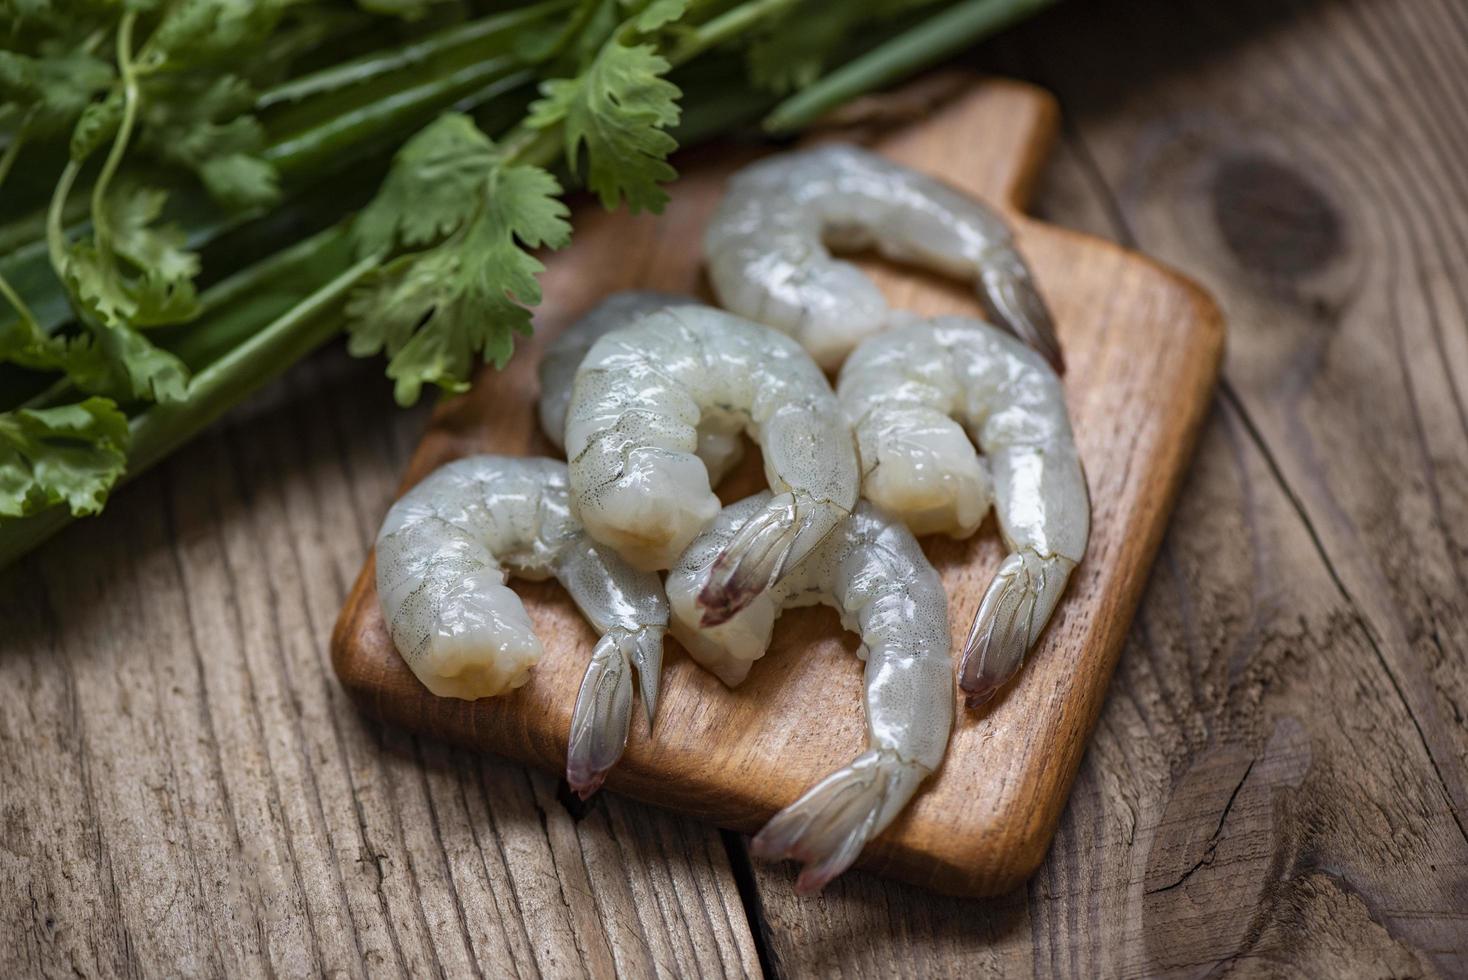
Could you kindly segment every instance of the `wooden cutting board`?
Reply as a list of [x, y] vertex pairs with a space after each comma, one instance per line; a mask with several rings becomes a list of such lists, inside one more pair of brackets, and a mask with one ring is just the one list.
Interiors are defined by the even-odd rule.
[[[1057, 322], [1068, 365], [1065, 386], [1094, 505], [1091, 545], [1055, 618], [1018, 678], [980, 713], [957, 708], [957, 723], [945, 763], [898, 821], [866, 849], [861, 865], [951, 894], [978, 895], [1006, 892], [1032, 874], [1049, 846], [1161, 537], [1215, 381], [1223, 343], [1222, 318], [1207, 294], [1174, 272], [1111, 243], [1030, 220], [1020, 214], [1057, 129], [1056, 104], [1041, 90], [1013, 82], [949, 77], [866, 104], [862, 126], [844, 134], [999, 205], [1011, 219]], [[747, 832], [865, 747], [861, 665], [831, 610], [805, 608], [780, 619], [770, 651], [740, 688], [728, 690], [669, 641], [660, 711], [653, 736], [639, 714], [624, 758], [607, 780], [608, 789]], [[440, 405], [408, 469], [404, 489], [444, 462], [468, 453], [550, 454], [535, 425], [536, 364], [545, 342], [610, 291], [634, 287], [709, 294], [700, 266], [702, 231], [729, 174], [758, 154], [726, 145], [683, 156], [669, 206], [661, 217], [609, 214], [589, 203], [575, 214], [575, 243], [549, 259], [535, 333], [504, 372], [485, 370], [471, 392]], [[530, 683], [510, 696], [471, 703], [436, 698], [420, 685], [393, 649], [380, 612], [370, 558], [345, 604], [332, 640], [333, 662], [343, 684], [365, 710], [385, 721], [562, 772], [570, 714], [594, 635], [557, 584], [517, 583], [546, 649]], [[966, 629], [1002, 553], [992, 519], [967, 543], [934, 538], [923, 543], [948, 589], [956, 659]], [[865, 260], [895, 306], [931, 313], [980, 313], [968, 290], [942, 279]], [[753, 462], [719, 489], [727, 502], [759, 488], [758, 466]]]

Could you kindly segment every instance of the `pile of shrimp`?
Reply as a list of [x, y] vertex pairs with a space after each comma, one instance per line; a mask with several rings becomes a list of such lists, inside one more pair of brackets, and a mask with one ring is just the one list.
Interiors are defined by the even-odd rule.
[[[650, 729], [655, 715], [664, 635], [669, 629], [696, 662], [733, 687], [769, 646], [775, 620], [784, 608], [826, 602], [861, 639], [868, 748], [777, 814], [753, 840], [757, 856], [801, 860], [800, 891], [819, 890], [894, 820], [941, 761], [954, 723], [954, 680], [947, 598], [915, 535], [972, 536], [993, 506], [1008, 553], [985, 593], [961, 654], [956, 676], [969, 708], [981, 706], [1012, 678], [1055, 611], [1089, 536], [1089, 498], [1058, 375], [1063, 361], [1050, 316], [1005, 221], [988, 207], [942, 183], [852, 146], [827, 146], [769, 158], [736, 174], [704, 237], [710, 278], [722, 310], [670, 293], [628, 292], [612, 295], [557, 338], [540, 363], [539, 421], [566, 461], [480, 456], [450, 462], [413, 488], [390, 510], [377, 540], [377, 586], [393, 641], [412, 671], [436, 695], [472, 699], [503, 694], [526, 683], [543, 650], [507, 577], [557, 578], [599, 635], [574, 704], [567, 755], [567, 781], [584, 797], [596, 791], [625, 749], [633, 714], [633, 672]], [[829, 251], [870, 246], [887, 256], [972, 282], [990, 320], [920, 316], [889, 308], [874, 282]], [[743, 456], [746, 436], [760, 450], [769, 489], [723, 508], [713, 489]]]

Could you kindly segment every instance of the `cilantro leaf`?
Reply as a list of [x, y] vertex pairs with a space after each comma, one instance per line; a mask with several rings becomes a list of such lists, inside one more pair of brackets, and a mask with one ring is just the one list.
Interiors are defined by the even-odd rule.
[[470, 117], [457, 113], [445, 113], [407, 142], [394, 158], [393, 166], [376, 198], [360, 213], [352, 229], [361, 255], [387, 251], [398, 243], [412, 248], [432, 243], [458, 229], [474, 212], [465, 205], [478, 199], [499, 159], [493, 142], [479, 130]]
[[207, 65], [219, 59], [237, 59], [240, 52], [249, 50], [268, 38], [286, 10], [295, 0], [178, 0], [168, 6], [147, 45], [157, 64], [172, 67]]
[[215, 201], [235, 210], [272, 204], [279, 198], [279, 180], [276, 168], [262, 157], [266, 142], [264, 126], [250, 113], [257, 95], [245, 80], [229, 73], [208, 78], [191, 75], [151, 80], [144, 97], [139, 144], [161, 160], [195, 171]]
[[75, 404], [46, 409], [19, 409], [0, 414], [0, 517], [22, 517], [62, 502], [77, 516], [99, 512], [105, 502], [108, 492], [124, 472], [130, 436], [127, 419], [112, 400], [94, 397]]
[[689, 0], [651, 0], [633, 20], [633, 28], [640, 33], [652, 33], [680, 19], [689, 7]]
[[125, 392], [128, 396], [163, 403], [176, 403], [184, 400], [190, 375], [187, 368], [175, 355], [158, 347], [137, 331], [125, 326], [92, 325], [95, 349], [101, 357], [96, 375], [78, 379], [78, 386], [90, 391]]
[[197, 296], [192, 279], [199, 271], [198, 255], [185, 249], [185, 234], [173, 225], [153, 227], [162, 211], [166, 195], [161, 191], [123, 182], [105, 197], [105, 208], [100, 217], [106, 228], [109, 247], [103, 250], [92, 240], [77, 241], [67, 249], [63, 271], [69, 288], [81, 307], [109, 327], [155, 326], [186, 321], [199, 311]]
[[574, 79], [552, 79], [541, 84], [542, 98], [531, 105], [527, 124], [540, 129], [560, 123], [564, 126], [566, 158], [574, 175], [579, 172], [579, 152], [584, 143], [588, 155], [586, 182], [609, 210], [624, 198], [632, 211], [660, 212], [668, 197], [659, 185], [677, 176], [665, 159], [678, 144], [665, 129], [679, 121], [678, 87], [662, 77], [671, 67], [650, 44], [626, 45], [614, 39], [606, 44], [584, 74]]
[[72, 160], [79, 162], [86, 159], [101, 146], [112, 140], [117, 132], [123, 116], [123, 96], [121, 90], [113, 89], [103, 99], [89, 103], [77, 119], [70, 138], [69, 150]]
[[350, 352], [361, 357], [385, 350], [390, 359], [387, 374], [394, 379], [396, 401], [407, 406], [417, 400], [425, 383], [456, 392], [465, 390], [477, 355], [501, 368], [513, 352], [515, 334], [529, 335], [531, 316], [526, 306], [540, 302], [541, 294], [536, 277], [544, 266], [525, 249], [543, 246], [559, 248], [569, 240], [568, 210], [558, 197], [561, 189], [554, 177], [536, 166], [504, 164], [495, 160], [473, 188], [476, 212], [452, 239], [426, 251], [402, 256], [385, 265], [373, 280], [356, 291], [347, 305]]
[[279, 173], [275, 167], [261, 157], [241, 152], [232, 152], [207, 158], [199, 164], [198, 173], [206, 189], [214, 199], [228, 208], [238, 210], [268, 205], [278, 200], [280, 196]]
[[43, 46], [41, 56], [33, 57], [10, 51], [0, 51], [0, 100], [27, 108], [22, 125], [25, 132], [43, 137], [58, 134], [73, 124], [96, 95], [106, 90], [113, 82], [115, 75], [111, 65], [84, 51], [57, 50], [50, 44]]

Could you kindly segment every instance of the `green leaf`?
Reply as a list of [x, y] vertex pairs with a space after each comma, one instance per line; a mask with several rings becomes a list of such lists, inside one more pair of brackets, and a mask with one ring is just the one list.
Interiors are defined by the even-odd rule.
[[123, 181], [107, 196], [107, 219], [113, 238], [113, 248], [139, 268], [156, 271], [164, 280], [189, 280], [198, 274], [200, 267], [198, 255], [185, 249], [186, 237], [181, 229], [171, 224], [154, 228], [153, 223], [161, 216], [166, 200], [165, 191]]
[[8, 51], [0, 51], [0, 99], [25, 108], [24, 131], [44, 138], [58, 134], [75, 123], [89, 103], [112, 84], [115, 74], [110, 64], [82, 51], [53, 50], [48, 44], [39, 58]]
[[499, 158], [493, 142], [480, 131], [469, 116], [447, 112], [410, 139], [397, 155], [380, 192], [354, 222], [353, 233], [361, 255], [391, 250], [397, 244], [413, 247], [429, 244], [455, 231], [474, 216], [473, 203], [480, 199]]
[[0, 517], [22, 517], [54, 505], [65, 503], [76, 517], [97, 512], [104, 506], [108, 492], [124, 472], [129, 438], [128, 420], [111, 400], [94, 397], [75, 404], [40, 410], [20, 409], [0, 414]]
[[579, 153], [583, 144], [587, 152], [586, 182], [609, 210], [624, 198], [631, 210], [660, 212], [668, 197], [659, 185], [677, 175], [666, 159], [677, 143], [665, 130], [679, 120], [679, 88], [662, 77], [671, 67], [649, 44], [627, 46], [613, 40], [604, 46], [589, 69], [576, 79], [551, 79], [541, 85], [542, 98], [531, 105], [528, 124], [541, 129], [560, 123], [564, 126], [566, 157], [573, 174], [579, 174]]
[[82, 112], [75, 125], [70, 139], [69, 150], [71, 159], [78, 162], [84, 161], [101, 146], [111, 141], [116, 134], [123, 115], [123, 97], [120, 90], [114, 89], [102, 100], [89, 103]]
[[688, 8], [690, 0], [652, 0], [637, 16], [633, 22], [635, 30], [641, 33], [650, 33], [656, 31], [681, 18]]
[[106, 372], [79, 384], [84, 390], [126, 392], [129, 397], [168, 404], [183, 401], [189, 380], [188, 368], [176, 356], [158, 347], [137, 331], [126, 327], [102, 326], [93, 326], [94, 345], [106, 366]]
[[241, 51], [247, 51], [269, 38], [284, 11], [295, 0], [178, 0], [170, 5], [147, 43], [151, 56], [150, 69], [166, 64], [174, 68], [205, 64], [221, 59], [239, 59]]
[[850, 25], [851, 15], [834, 12], [829, 16], [811, 16], [794, 21], [750, 45], [747, 58], [751, 82], [761, 89], [781, 94], [809, 85], [821, 76], [827, 62], [845, 36]]
[[272, 164], [259, 157], [244, 153], [230, 153], [205, 159], [198, 168], [199, 175], [207, 190], [214, 199], [226, 207], [235, 210], [267, 206], [276, 202], [280, 196], [279, 173]]
[[275, 166], [261, 157], [267, 140], [263, 125], [250, 113], [257, 95], [245, 80], [229, 73], [210, 77], [193, 75], [153, 80], [145, 88], [139, 145], [158, 159], [195, 171], [215, 201], [236, 210], [273, 204], [279, 197], [279, 179]]
[[153, 227], [162, 211], [166, 196], [163, 192], [124, 181], [107, 194], [102, 218], [107, 230], [107, 246], [104, 250], [93, 240], [78, 241], [67, 249], [64, 271], [67, 285], [81, 307], [108, 327], [146, 327], [183, 322], [196, 314], [199, 308], [193, 277], [199, 273], [198, 255], [186, 249], [184, 232], [172, 225]]
[[569, 240], [568, 210], [558, 198], [561, 189], [552, 175], [534, 166], [494, 164], [478, 191], [478, 211], [459, 236], [425, 252], [402, 256], [385, 266], [372, 281], [353, 294], [347, 308], [351, 353], [362, 356], [385, 350], [390, 359], [387, 373], [395, 382], [395, 398], [404, 406], [416, 402], [425, 383], [456, 392], [466, 389], [477, 355], [501, 368], [512, 354], [515, 334], [529, 335], [531, 315], [526, 307], [540, 302], [541, 294], [536, 277], [544, 266], [525, 250], [543, 245], [558, 249]]

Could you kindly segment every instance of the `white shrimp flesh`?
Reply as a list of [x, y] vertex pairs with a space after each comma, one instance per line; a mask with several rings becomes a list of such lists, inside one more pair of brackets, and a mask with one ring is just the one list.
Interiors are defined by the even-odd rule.
[[939, 317], [875, 335], [851, 353], [838, 378], [838, 395], [856, 434], [862, 470], [863, 496], [919, 533], [945, 532], [959, 539], [975, 532], [992, 502], [1009, 552], [984, 595], [963, 651], [959, 674], [969, 707], [981, 706], [1014, 675], [1054, 613], [1072, 571], [1083, 556], [1090, 532], [1090, 504], [1085, 477], [1070, 425], [1061, 380], [1039, 355], [1007, 334], [971, 317]]
[[404, 495], [387, 513], [376, 543], [376, 582], [381, 606], [395, 646], [417, 678], [435, 695], [471, 700], [499, 695], [524, 685], [543, 650], [520, 598], [504, 584], [509, 575], [532, 580], [556, 578], [600, 636], [575, 701], [566, 763], [568, 781], [584, 797], [595, 791], [625, 748], [632, 715], [632, 669], [636, 669], [649, 728], [655, 715], [668, 606], [657, 574], [636, 569], [589, 538], [570, 511], [566, 465], [551, 459], [483, 455], [463, 458], [440, 467]]
[[577, 372], [565, 430], [573, 507], [592, 538], [620, 552], [633, 566], [645, 569], [669, 568], [721, 507], [704, 463], [697, 454], [701, 429], [742, 430], [760, 445], [773, 497], [718, 557], [699, 599], [705, 625], [723, 623], [794, 568], [847, 518], [860, 490], [855, 449], [848, 425], [822, 371], [797, 343], [775, 330], [710, 307], [684, 305], [649, 313], [597, 339]]
[[853, 863], [867, 842], [881, 833], [909, 802], [920, 784], [941, 762], [952, 727], [954, 699], [947, 600], [940, 581], [910, 531], [866, 502], [792, 573], [727, 621], [713, 628], [702, 625], [699, 597], [725, 548], [770, 502], [766, 491], [726, 507], [684, 555], [667, 579], [674, 633], [695, 660], [732, 686], [741, 682], [768, 647], [774, 622], [784, 608], [823, 603], [836, 608], [844, 626], [860, 635], [869, 745], [852, 763], [827, 776], [770, 820], [754, 839], [754, 853], [762, 858], [799, 860], [805, 865], [796, 884], [801, 893], [815, 892]]
[[[693, 297], [652, 291], [631, 290], [613, 293], [561, 333], [548, 347], [539, 365], [540, 393], [537, 413], [544, 433], [556, 448], [564, 450], [564, 431], [576, 371], [592, 346], [602, 335], [629, 323], [641, 315], [671, 306], [695, 303]], [[732, 416], [710, 412], [698, 427], [698, 444], [695, 452], [708, 470], [711, 484], [716, 485], [743, 457], [742, 425]]]
[[849, 144], [831, 144], [760, 160], [736, 174], [704, 236], [711, 283], [723, 307], [790, 333], [827, 369], [834, 369], [861, 340], [892, 324], [894, 315], [876, 284], [854, 265], [833, 258], [828, 249], [853, 250], [874, 247], [884, 256], [973, 282], [990, 318], [1043, 353], [1059, 371], [1063, 363], [1052, 320], [1006, 221], [989, 206], [943, 182]]

